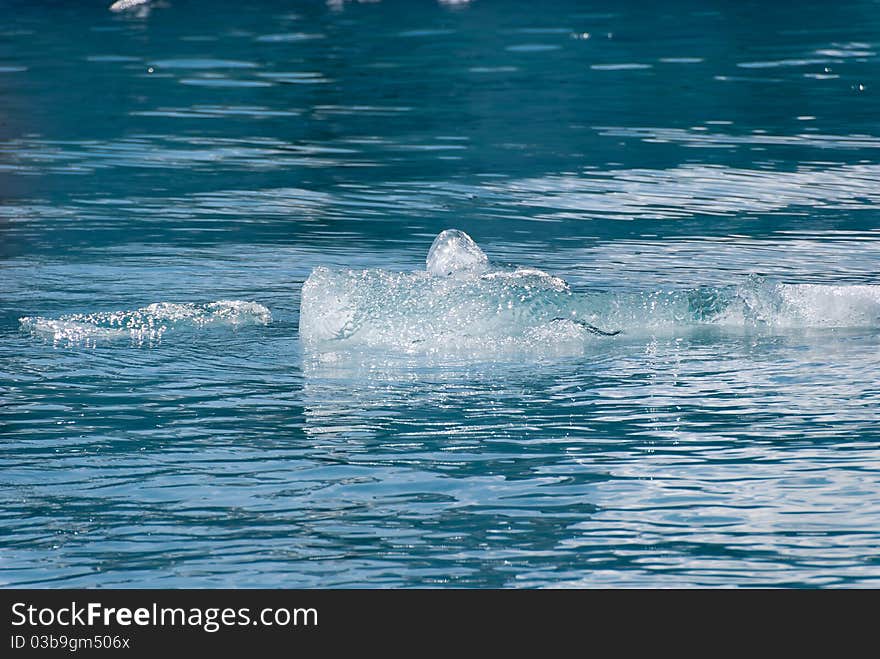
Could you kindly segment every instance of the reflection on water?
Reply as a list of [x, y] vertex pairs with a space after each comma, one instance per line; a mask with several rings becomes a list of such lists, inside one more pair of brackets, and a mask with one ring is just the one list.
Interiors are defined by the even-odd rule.
[[[880, 467], [873, 442], [866, 438], [876, 423], [876, 337], [863, 344], [861, 336], [844, 339], [829, 356], [822, 336], [747, 340], [710, 334], [630, 346], [581, 361], [526, 368], [452, 368], [414, 377], [411, 369], [373, 364], [357, 370], [313, 364], [305, 373], [305, 429], [317, 452], [349, 465], [380, 466], [411, 473], [420, 493], [433, 493], [431, 505], [393, 524], [407, 527], [415, 554], [440, 560], [445, 549], [460, 557], [456, 564], [472, 568], [452, 583], [469, 583], [473, 573], [489, 574], [488, 583], [509, 585], [810, 584], [843, 584], [875, 578], [869, 564], [877, 559], [876, 548], [858, 537], [862, 524], [850, 516], [849, 506], [862, 506]], [[429, 530], [439, 516], [452, 536], [439, 548]], [[846, 548], [827, 539], [829, 527], [849, 538]], [[811, 374], [799, 382], [791, 379], [793, 370]], [[401, 516], [410, 505], [400, 502], [392, 512]], [[808, 439], [803, 433], [805, 425], [815, 429]]]
[[[0, 584], [48, 586], [668, 586], [713, 585], [877, 586], [880, 517], [878, 431], [880, 336], [870, 303], [854, 325], [831, 322], [877, 287], [880, 17], [873, 2], [732, 5], [550, 2], [537, 11], [527, 2], [302, 2], [295, 6], [145, 2], [127, 9], [5, 0], [0, 37], [0, 452]], [[777, 291], [822, 293], [808, 323], [652, 327], [565, 353], [491, 354], [311, 354], [299, 340], [301, 286], [315, 267], [417, 272], [436, 233], [452, 226], [469, 232], [498, 265], [527, 265], [565, 279], [577, 295], [649, 301], [693, 291], [743, 289], [760, 276]]]

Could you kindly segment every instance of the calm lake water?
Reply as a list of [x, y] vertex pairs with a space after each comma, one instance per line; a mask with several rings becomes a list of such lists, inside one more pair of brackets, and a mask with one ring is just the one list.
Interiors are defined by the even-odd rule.
[[[309, 587], [880, 586], [880, 5], [876, 2], [543, 2], [219, 2], [171, 0], [117, 13], [103, 2], [0, 2], [0, 585], [49, 587]], [[397, 328], [378, 345], [311, 346], [298, 335], [303, 284], [316, 266], [339, 270], [422, 272], [433, 237], [448, 227], [468, 232], [496, 265], [537, 268], [568, 283], [571, 299], [598, 300], [589, 321], [618, 336], [560, 336], [559, 320], [535, 327], [513, 299], [517, 325], [494, 327], [463, 353], [435, 341], [461, 293], [422, 288], [426, 275], [398, 278], [394, 296], [358, 273], [344, 299], [363, 306], [374, 328]], [[466, 294], [486, 308], [512, 290], [482, 279]], [[314, 288], [317, 314], [344, 297], [330, 285]], [[492, 332], [538, 332], [502, 351]], [[735, 301], [736, 318], [714, 316], [719, 298]]]

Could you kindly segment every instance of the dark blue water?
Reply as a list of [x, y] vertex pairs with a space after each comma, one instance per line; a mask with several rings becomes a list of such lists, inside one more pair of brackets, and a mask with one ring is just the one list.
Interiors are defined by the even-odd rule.
[[[494, 2], [220, 2], [168, 0], [114, 13], [105, 2], [3, 2], [0, 29], [0, 584], [20, 586], [190, 587], [481, 586], [879, 586], [880, 562], [880, 8], [878, 2]], [[468, 232], [496, 264], [535, 267], [568, 282], [564, 310], [587, 307], [591, 324], [623, 331], [615, 337], [582, 336], [521, 311], [522, 288], [431, 288], [387, 272], [422, 271], [433, 236], [452, 226]], [[342, 349], [299, 339], [302, 284], [319, 267], [371, 270], [379, 288], [313, 287], [316, 314], [347, 304], [367, 318]]]

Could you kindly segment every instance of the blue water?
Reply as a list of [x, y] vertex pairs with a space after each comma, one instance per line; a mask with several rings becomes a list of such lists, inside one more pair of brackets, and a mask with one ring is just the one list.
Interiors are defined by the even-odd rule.
[[[0, 54], [0, 585], [48, 587], [249, 587], [880, 586], [880, 3], [866, 0], [843, 3], [587, 2], [219, 2], [172, 0], [112, 13], [108, 2], [1, 1]], [[447, 227], [467, 231], [501, 274], [531, 267], [531, 280], [432, 278], [423, 270], [432, 239]], [[299, 337], [303, 284], [317, 267], [309, 299], [316, 341]], [[618, 336], [597, 336], [567, 318], [571, 313]]]

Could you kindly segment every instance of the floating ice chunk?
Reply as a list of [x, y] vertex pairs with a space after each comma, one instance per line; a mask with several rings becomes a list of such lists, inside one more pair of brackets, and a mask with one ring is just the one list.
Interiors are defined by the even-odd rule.
[[235, 328], [245, 325], [268, 324], [271, 320], [271, 313], [266, 307], [258, 303], [238, 300], [221, 300], [207, 304], [201, 304], [160, 302], [132, 311], [100, 312], [63, 315], [56, 319], [49, 319], [41, 317], [20, 317], [20, 326], [35, 335], [50, 338], [57, 343], [92, 345], [98, 342], [126, 336], [139, 343], [159, 341], [169, 329], [200, 329], [210, 326], [227, 326]]
[[734, 300], [714, 320], [719, 324], [782, 328], [851, 328], [880, 326], [880, 286], [872, 285], [775, 284], [766, 282], [756, 276], [737, 288]]
[[317, 267], [303, 285], [300, 315], [300, 336], [307, 350], [315, 355], [341, 355], [366, 349], [393, 354], [451, 355], [548, 354], [576, 353], [596, 341], [605, 342], [620, 334], [646, 337], [698, 326], [731, 329], [765, 330], [860, 328], [880, 328], [880, 285], [829, 285], [772, 283], [757, 275], [737, 285], [680, 290], [618, 291], [573, 291], [564, 280], [532, 267], [490, 269], [486, 255], [464, 232], [447, 229], [435, 239], [427, 259], [427, 271], [405, 273], [380, 270], [334, 270]]
[[110, 5], [109, 10], [115, 12], [119, 12], [141, 7], [147, 4], [151, 0], [117, 0]]
[[[303, 286], [300, 316], [300, 335], [307, 347], [319, 346], [316, 352], [355, 348], [377, 349], [397, 353], [465, 352], [495, 353], [552, 343], [552, 336], [570, 343], [572, 333], [583, 339], [591, 326], [577, 323], [578, 313], [572, 307], [573, 295], [558, 279], [537, 271], [519, 276], [436, 277], [423, 272], [397, 273], [378, 270], [332, 270], [321, 267], [314, 270]], [[567, 324], [558, 322], [561, 316], [573, 319]]]
[[465, 352], [495, 353], [523, 349], [530, 351], [576, 345], [582, 347], [588, 335], [615, 335], [618, 330], [604, 331], [592, 324], [598, 320], [592, 310], [579, 310], [577, 299], [564, 280], [534, 268], [500, 269], [490, 270], [488, 257], [465, 232], [447, 229], [436, 237], [427, 255], [427, 272], [396, 273], [379, 270], [350, 270], [336, 271], [319, 267], [314, 270], [303, 286], [300, 314], [300, 336], [307, 346], [321, 346], [316, 353], [357, 347], [387, 350], [398, 353]]
[[456, 229], [450, 229], [442, 232], [435, 238], [428, 253], [426, 261], [426, 268], [428, 273], [435, 276], [448, 276], [452, 275], [481, 273], [488, 270], [489, 264], [487, 256], [468, 234]]

